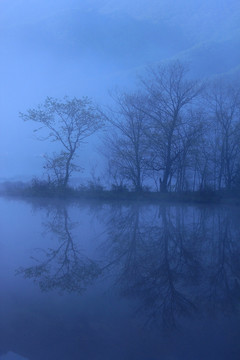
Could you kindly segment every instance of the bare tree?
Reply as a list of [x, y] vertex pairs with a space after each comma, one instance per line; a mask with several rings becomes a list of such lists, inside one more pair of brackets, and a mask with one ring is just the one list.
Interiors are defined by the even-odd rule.
[[47, 157], [46, 160], [45, 168], [48, 172], [50, 179], [65, 188], [67, 187], [71, 173], [80, 169], [73, 162], [77, 155], [77, 151], [84, 140], [101, 128], [103, 123], [100, 115], [93, 103], [89, 98], [85, 97], [81, 99], [74, 98], [70, 100], [66, 97], [62, 100], [47, 97], [44, 103], [39, 105], [36, 109], [29, 109], [25, 114], [21, 113], [20, 114], [24, 121], [32, 120], [41, 126], [34, 131], [47, 130], [47, 135], [40, 138], [42, 140], [48, 140], [59, 143], [62, 148], [59, 154], [53, 154], [53, 156]]
[[[150, 120], [151, 124], [148, 131], [148, 135], [150, 139], [151, 156], [149, 159], [149, 167], [160, 172], [160, 187], [161, 191], [165, 192], [169, 190], [177, 163], [186, 147], [180, 147], [182, 140], [188, 131], [185, 131], [191, 121], [191, 127], [193, 127], [193, 117], [192, 117], [194, 106], [194, 101], [198, 98], [204, 86], [198, 81], [187, 79], [187, 67], [178, 61], [164, 65], [160, 65], [156, 67], [150, 67], [146, 77], [142, 79], [142, 84], [148, 100], [147, 110], [143, 109]], [[189, 134], [193, 133], [192, 129]]]
[[147, 121], [146, 116], [140, 107], [140, 104], [144, 104], [145, 98], [139, 93], [132, 94], [118, 93], [111, 97], [113, 97], [115, 104], [114, 108], [104, 114], [107, 121], [110, 126], [110, 130], [106, 138], [107, 154], [109, 161], [109, 166], [113, 177], [120, 179], [121, 184], [125, 181], [132, 184], [135, 191], [142, 191], [143, 181], [146, 176], [146, 160], [148, 148], [148, 144], [146, 136]]
[[214, 154], [214, 163], [216, 180], [218, 189], [224, 187], [228, 189], [232, 187], [236, 173], [239, 167], [240, 155], [239, 139], [240, 111], [240, 88], [238, 85], [230, 84], [220, 78], [219, 80], [212, 82], [208, 88], [205, 96], [209, 112], [211, 123], [211, 137], [212, 147]]
[[179, 138], [178, 142], [176, 145], [178, 155], [177, 160], [173, 165], [173, 171], [175, 175], [175, 191], [184, 191], [189, 190], [190, 184], [194, 179], [194, 175], [195, 159], [193, 154], [198, 152], [200, 147], [203, 140], [204, 124], [204, 117], [202, 111], [195, 111], [194, 112], [190, 111], [187, 115], [186, 121], [179, 130], [178, 136]]

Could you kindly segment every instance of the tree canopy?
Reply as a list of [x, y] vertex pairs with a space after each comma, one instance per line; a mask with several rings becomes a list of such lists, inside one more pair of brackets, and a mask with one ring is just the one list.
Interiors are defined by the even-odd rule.
[[91, 99], [84, 97], [80, 99], [75, 98], [71, 99], [64, 97], [62, 100], [49, 97], [47, 97], [44, 103], [39, 105], [34, 109], [30, 109], [25, 113], [20, 113], [20, 116], [26, 121], [32, 120], [40, 125], [35, 131], [47, 130], [47, 135], [43, 135], [40, 139], [59, 143], [62, 148], [59, 153], [54, 153], [52, 156], [46, 155], [46, 162], [44, 167], [47, 171], [48, 175], [50, 181], [55, 183], [59, 186], [67, 187], [71, 173], [80, 169], [80, 167], [73, 163], [78, 149], [84, 140], [101, 128], [103, 123], [100, 115]]

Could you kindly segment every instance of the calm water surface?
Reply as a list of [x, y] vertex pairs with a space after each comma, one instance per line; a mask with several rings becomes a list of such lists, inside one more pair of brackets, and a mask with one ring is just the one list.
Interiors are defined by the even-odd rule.
[[0, 360], [143, 360], [240, 360], [240, 214], [239, 208], [206, 206], [156, 205], [116, 204], [112, 205], [87, 203], [70, 204], [50, 201], [34, 202], [0, 199], [1, 216], [0, 221], [1, 236], [0, 241]]

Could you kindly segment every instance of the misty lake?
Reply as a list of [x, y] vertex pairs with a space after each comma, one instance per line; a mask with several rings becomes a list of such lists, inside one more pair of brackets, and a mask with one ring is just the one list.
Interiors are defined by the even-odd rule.
[[0, 360], [79, 360], [203, 360], [240, 360], [240, 226], [239, 207], [215, 206], [125, 204], [106, 204], [95, 202], [32, 201], [1, 198], [0, 283], [1, 288], [0, 311]]

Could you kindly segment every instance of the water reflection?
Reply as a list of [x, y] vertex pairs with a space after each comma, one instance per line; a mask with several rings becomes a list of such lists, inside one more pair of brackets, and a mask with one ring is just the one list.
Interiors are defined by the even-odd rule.
[[34, 259], [37, 264], [26, 268], [21, 268], [17, 270], [17, 274], [23, 274], [27, 278], [33, 278], [39, 285], [42, 291], [57, 289], [62, 291], [82, 293], [86, 288], [87, 285], [100, 275], [100, 269], [97, 264], [86, 256], [80, 251], [77, 243], [73, 238], [71, 231], [78, 225], [70, 220], [67, 208], [64, 206], [62, 207], [50, 207], [47, 211], [47, 222], [43, 222], [44, 234], [51, 233], [58, 240], [58, 244], [55, 248], [41, 249], [35, 249], [38, 253], [39, 257]]
[[[198, 211], [194, 209], [190, 212], [185, 208], [166, 207], [162, 206], [149, 218], [144, 211], [140, 219], [140, 209], [122, 217], [118, 213], [118, 218], [124, 220], [124, 226], [117, 220], [119, 228], [113, 220], [109, 222], [112, 226], [108, 246], [114, 248], [110, 252], [122, 254], [121, 261], [121, 269], [119, 279], [123, 296], [139, 298], [141, 302], [140, 312], [146, 311], [148, 317], [148, 322], [161, 322], [166, 327], [174, 328], [182, 317], [196, 315], [214, 316], [218, 313], [229, 313], [238, 310], [240, 290], [239, 284], [240, 270], [240, 249], [238, 224], [233, 221], [228, 211], [209, 212], [203, 209]], [[123, 232], [130, 227], [129, 237]]]
[[146, 323], [150, 325], [155, 324], [171, 329], [179, 325], [185, 317], [213, 317], [222, 314], [227, 315], [238, 312], [240, 295], [240, 249], [239, 234], [240, 230], [238, 220], [231, 209], [212, 209], [177, 206], [141, 207], [135, 205], [123, 206], [116, 205], [101, 209], [95, 214], [99, 220], [105, 224], [105, 238], [97, 243], [98, 259], [89, 258], [80, 250], [81, 236], [77, 235], [73, 236], [73, 229], [78, 227], [78, 223], [71, 220], [66, 206], [48, 209], [48, 221], [43, 224], [45, 231], [52, 233], [58, 240], [58, 245], [54, 248], [37, 250], [39, 257], [34, 259], [38, 265], [18, 269], [18, 273], [35, 280], [43, 291], [58, 289], [62, 291], [82, 293], [90, 283], [97, 279], [110, 279], [120, 295], [126, 299], [133, 300], [138, 304], [137, 313], [146, 318]]
[[8, 352], [6, 355], [0, 356], [0, 360], [28, 360], [28, 359], [17, 354], [12, 352]]

